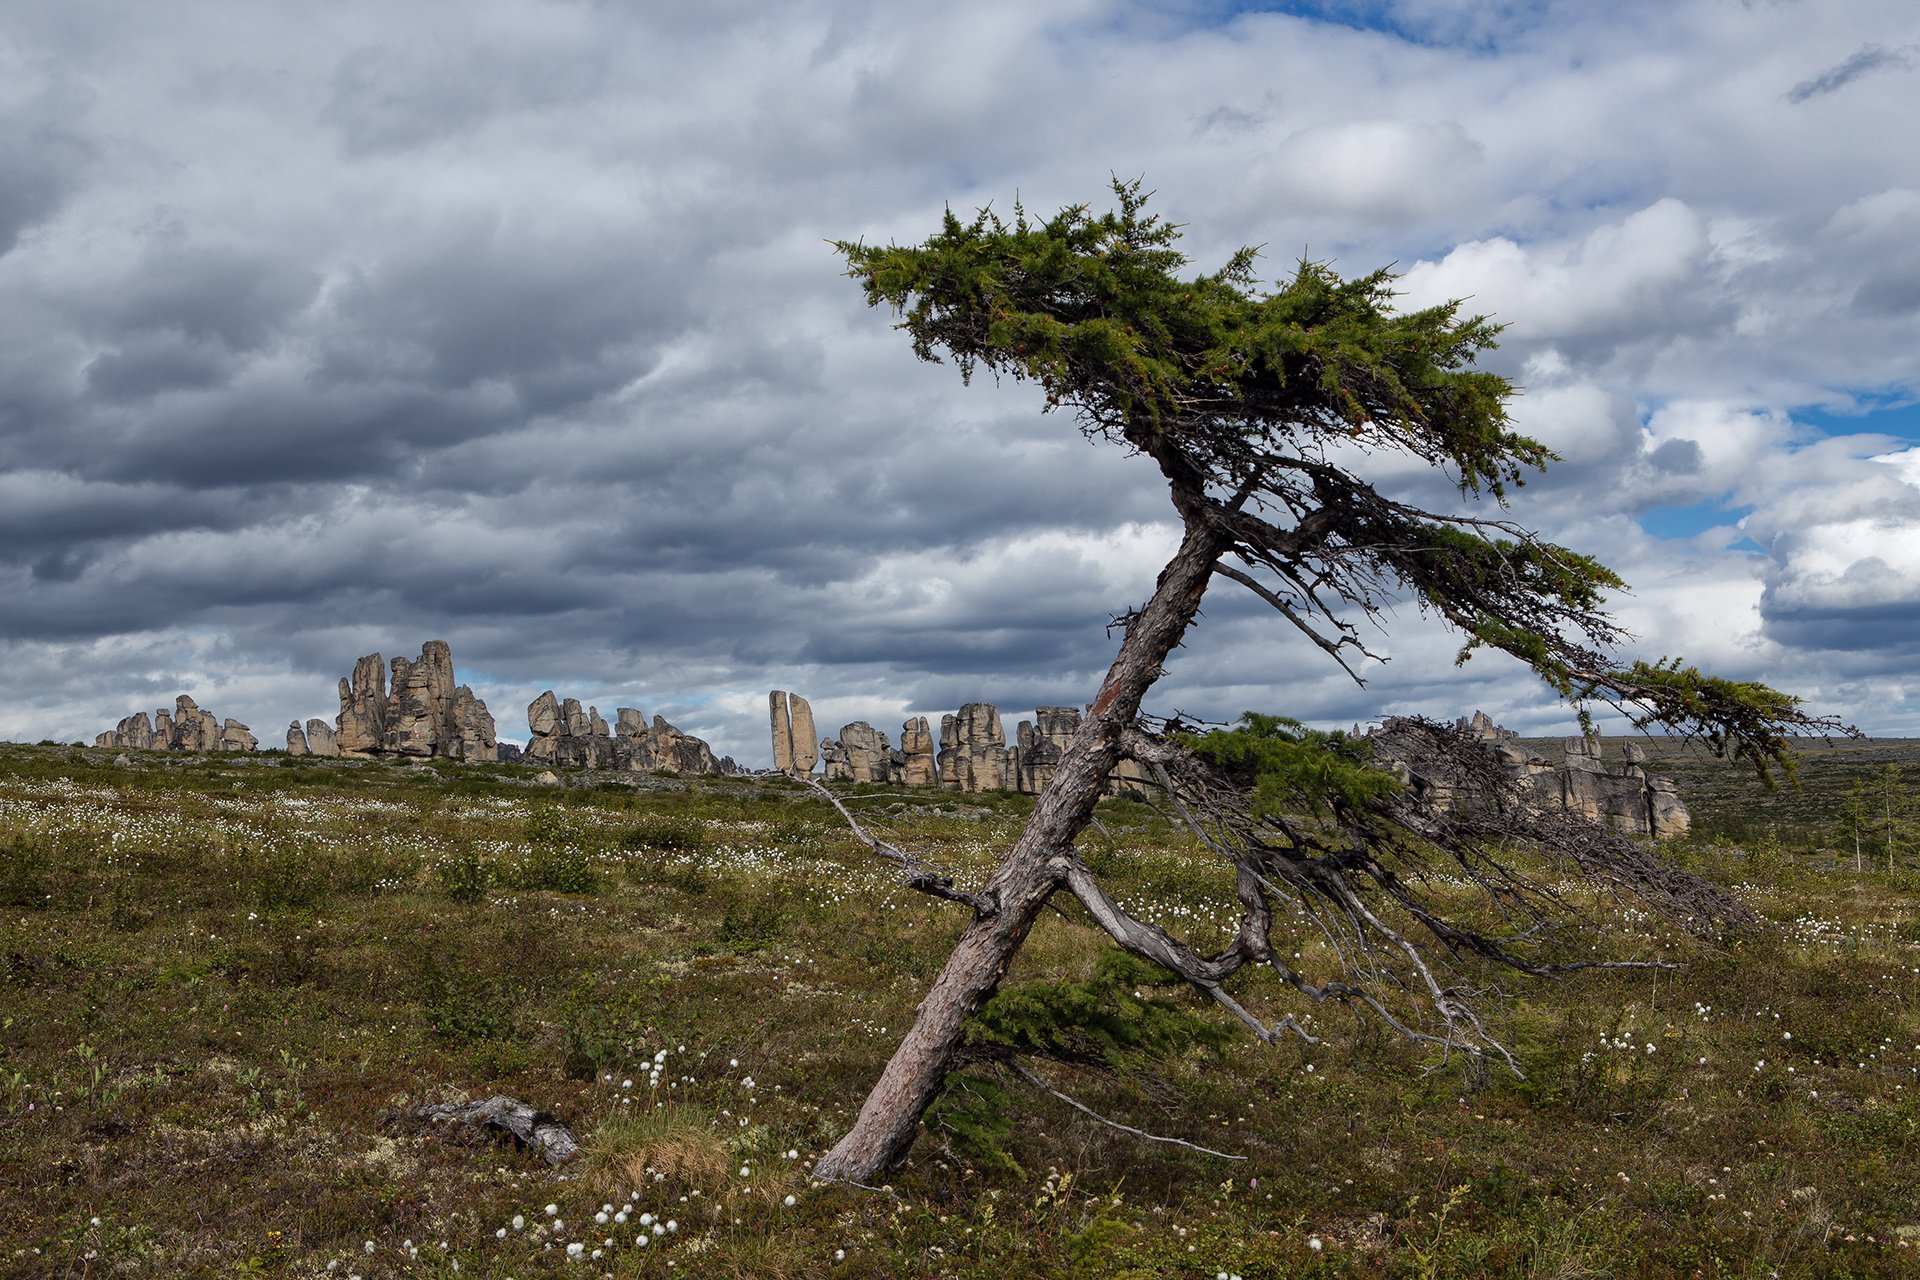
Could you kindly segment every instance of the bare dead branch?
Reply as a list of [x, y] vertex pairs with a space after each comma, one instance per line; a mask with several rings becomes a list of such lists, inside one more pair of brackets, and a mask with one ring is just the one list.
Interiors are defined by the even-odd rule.
[[902, 867], [902, 881], [907, 887], [940, 899], [968, 905], [979, 917], [992, 916], [997, 910], [997, 904], [991, 896], [955, 889], [953, 876], [933, 866], [917, 856], [871, 834], [858, 821], [837, 796], [815, 779], [808, 777], [800, 780], [826, 800], [844, 819], [855, 837], [877, 855]]
[[1241, 1161], [1249, 1157], [1222, 1152], [1182, 1139], [1158, 1135], [1120, 1123], [1102, 1115], [1048, 1083], [1016, 1061], [1004, 1060], [1000, 1064], [1017, 1076], [1101, 1124], [1144, 1140], [1178, 1146], [1221, 1159]]
[[550, 1114], [511, 1097], [496, 1094], [481, 1101], [459, 1104], [430, 1104], [416, 1108], [412, 1115], [428, 1122], [451, 1122], [496, 1131], [510, 1136], [519, 1145], [534, 1150], [550, 1165], [561, 1165], [577, 1154], [579, 1144], [569, 1127]]

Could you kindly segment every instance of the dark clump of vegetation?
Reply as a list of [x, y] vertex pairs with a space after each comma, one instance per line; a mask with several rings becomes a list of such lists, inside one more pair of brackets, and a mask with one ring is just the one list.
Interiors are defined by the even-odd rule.
[[[971, 1059], [928, 1114], [925, 1136], [886, 1194], [810, 1185], [809, 1166], [843, 1131], [957, 930], [960, 912], [905, 890], [820, 810], [776, 784], [683, 781], [671, 792], [593, 791], [566, 802], [477, 769], [405, 771], [374, 762], [323, 772], [147, 762], [117, 769], [69, 747], [0, 749], [0, 1275], [451, 1275], [491, 1277], [574, 1274], [566, 1243], [614, 1277], [699, 1275], [1272, 1277], [1909, 1275], [1920, 1260], [1920, 856], [1868, 844], [1859, 869], [1831, 809], [1890, 763], [1920, 766], [1920, 743], [1808, 757], [1795, 790], [1763, 791], [1730, 770], [1707, 785], [1654, 742], [1706, 835], [1663, 854], [1741, 892], [1768, 924], [1704, 947], [1601, 896], [1577, 904], [1619, 931], [1628, 958], [1685, 962], [1684, 969], [1609, 970], [1511, 987], [1497, 1016], [1524, 1072], [1470, 1077], [1369, 1019], [1297, 1002], [1271, 977], [1235, 990], [1270, 1013], [1294, 1010], [1316, 1042], [1252, 1043], [1219, 1008], [1115, 950], [1075, 909], [1044, 916], [1001, 991], [970, 1023]], [[1087, 850], [1126, 901], [1152, 902], [1196, 937], [1231, 924], [1206, 853], [1148, 803], [1107, 802]], [[862, 816], [978, 885], [1031, 802], [1015, 797], [903, 803], [878, 794]], [[499, 1092], [553, 1111], [581, 1134], [586, 1154], [562, 1172], [508, 1146], [411, 1124], [413, 1105]], [[1016, 1064], [1109, 1120], [1240, 1157], [1230, 1161], [1112, 1129], [1018, 1076]], [[642, 1212], [677, 1229], [635, 1247]], [[1766, 835], [1736, 843], [1717, 825], [1737, 816]], [[1292, 962], [1312, 972], [1330, 959], [1310, 942]], [[692, 837], [670, 848], [633, 837], [653, 829]], [[626, 1223], [594, 1219], [639, 1192]]]

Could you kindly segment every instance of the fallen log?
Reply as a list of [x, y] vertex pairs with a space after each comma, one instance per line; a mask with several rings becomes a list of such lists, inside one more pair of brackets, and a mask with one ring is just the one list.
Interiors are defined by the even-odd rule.
[[513, 1138], [519, 1146], [533, 1149], [551, 1165], [563, 1164], [577, 1153], [579, 1145], [571, 1130], [557, 1118], [528, 1104], [504, 1095], [494, 1095], [478, 1102], [424, 1105], [415, 1109], [414, 1117], [432, 1123], [455, 1122], [502, 1132]]

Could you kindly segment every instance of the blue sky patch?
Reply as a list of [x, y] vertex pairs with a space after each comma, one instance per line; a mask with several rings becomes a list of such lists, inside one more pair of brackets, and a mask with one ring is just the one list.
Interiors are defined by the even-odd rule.
[[[1734, 524], [1752, 510], [1751, 506], [1730, 507], [1717, 500], [1706, 500], [1685, 506], [1652, 508], [1638, 516], [1640, 525], [1649, 535], [1665, 540], [1685, 540], [1712, 528]], [[1743, 537], [1732, 544], [1737, 547], [1759, 549], [1757, 545]]]
[[1792, 409], [1791, 416], [1795, 422], [1813, 426], [1830, 435], [1883, 434], [1920, 445], [1920, 402], [1914, 401], [1909, 394], [1860, 397], [1860, 413], [1842, 413], [1811, 406]]

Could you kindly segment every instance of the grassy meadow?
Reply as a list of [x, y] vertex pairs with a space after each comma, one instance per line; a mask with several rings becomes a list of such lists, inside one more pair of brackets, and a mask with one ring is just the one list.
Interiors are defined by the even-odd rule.
[[[1300, 1013], [1322, 1042], [1258, 1045], [1188, 993], [1100, 960], [1110, 947], [1070, 901], [1038, 927], [1011, 982], [1160, 1018], [1173, 1032], [1111, 1053], [1108, 1071], [1035, 1064], [1047, 1081], [1117, 1121], [1241, 1157], [1232, 1161], [1115, 1132], [991, 1066], [959, 1075], [887, 1189], [811, 1186], [807, 1169], [848, 1124], [961, 924], [960, 909], [900, 889], [820, 801], [786, 781], [633, 779], [543, 789], [527, 769], [226, 757], [196, 760], [50, 746], [0, 746], [0, 1276], [976, 1277], [1907, 1276], [1920, 1268], [1920, 858], [1843, 855], [1831, 811], [1852, 780], [1895, 762], [1920, 781], [1920, 744], [1879, 742], [1811, 750], [1799, 790], [1766, 791], [1717, 763], [1663, 760], [1695, 808], [1696, 836], [1668, 856], [1738, 891], [1769, 923], [1758, 933], [1701, 945], [1621, 901], [1583, 903], [1615, 956], [1685, 962], [1684, 969], [1604, 970], [1548, 983], [1509, 977], [1488, 999], [1525, 1072], [1473, 1074], [1339, 1007], [1304, 1008], [1256, 976], [1244, 988], [1256, 1009]], [[1125, 902], [1206, 943], [1227, 936], [1232, 896], [1203, 853], [1146, 803], [1113, 801], [1083, 849]], [[849, 802], [888, 833], [979, 882], [1031, 801], [854, 788]], [[413, 1120], [418, 1105], [505, 1093], [555, 1112], [582, 1138], [582, 1156], [558, 1171], [507, 1145]], [[1325, 962], [1303, 932], [1303, 966]]]

